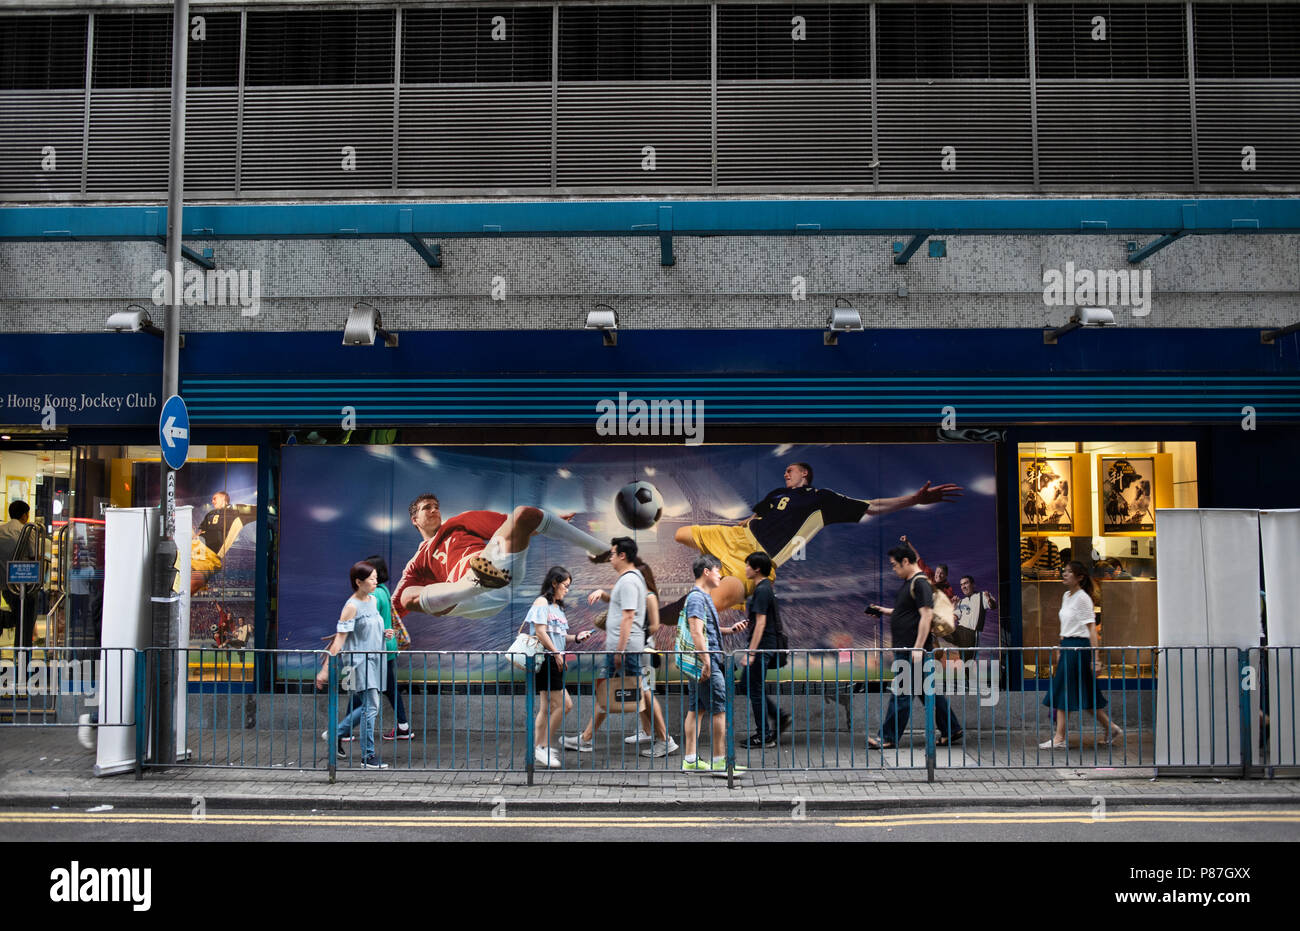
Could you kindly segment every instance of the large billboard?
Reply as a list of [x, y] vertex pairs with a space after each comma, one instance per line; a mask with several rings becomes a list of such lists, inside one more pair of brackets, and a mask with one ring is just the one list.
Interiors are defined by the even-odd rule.
[[[588, 607], [586, 595], [616, 581], [612, 568], [588, 561], [589, 550], [607, 550], [611, 537], [630, 535], [653, 570], [663, 605], [670, 605], [692, 588], [692, 561], [703, 546], [724, 559], [754, 546], [772, 555], [783, 623], [793, 648], [889, 647], [888, 622], [862, 613], [868, 602], [891, 603], [901, 583], [891, 573], [886, 552], [905, 534], [928, 565], [947, 564], [952, 585], [969, 573], [979, 589], [996, 589], [995, 451], [990, 444], [810, 445], [375, 447], [287, 447], [282, 451], [279, 648], [319, 649], [350, 593], [348, 570], [355, 561], [379, 553], [391, 566], [390, 588], [403, 603], [414, 650], [501, 651], [510, 645], [550, 566], [564, 565], [574, 577], [567, 610], [572, 631], [589, 627], [605, 606]], [[961, 485], [961, 497], [876, 514], [862, 503], [911, 496], [927, 483]], [[812, 467], [814, 495], [789, 493], [786, 468], [798, 462]], [[998, 644], [996, 614], [979, 636], [982, 646]], [[427, 493], [437, 496], [437, 514], [426, 505], [411, 516], [411, 504]], [[747, 646], [747, 634], [728, 638], [731, 650]], [[658, 646], [670, 649], [672, 629], [661, 632]], [[599, 635], [580, 649], [606, 649]]]

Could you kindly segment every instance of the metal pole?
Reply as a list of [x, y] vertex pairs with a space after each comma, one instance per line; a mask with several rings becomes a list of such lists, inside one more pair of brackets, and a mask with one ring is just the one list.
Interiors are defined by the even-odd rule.
[[[189, 21], [187, 0], [174, 0], [173, 25], [171, 127], [166, 259], [172, 285], [165, 317], [162, 394], [164, 399], [179, 393], [180, 302], [183, 295], [183, 269], [181, 263], [187, 49]], [[172, 596], [177, 552], [175, 541], [175, 474], [163, 461], [160, 504], [161, 518], [153, 574], [154, 588], [152, 644], [164, 651], [159, 667], [154, 713], [159, 728], [155, 762], [166, 766], [175, 762], [176, 736], [174, 732], [178, 603]]]

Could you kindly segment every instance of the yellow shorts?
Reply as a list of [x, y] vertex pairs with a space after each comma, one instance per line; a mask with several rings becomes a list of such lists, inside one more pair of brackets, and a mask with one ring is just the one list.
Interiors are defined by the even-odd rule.
[[[722, 564], [724, 576], [734, 577], [743, 583], [746, 597], [753, 594], [756, 582], [745, 577], [745, 557], [756, 551], [765, 552], [746, 525], [691, 525], [689, 529], [693, 543], [702, 552], [717, 557]], [[743, 604], [731, 606], [743, 608]]]
[[191, 554], [191, 571], [215, 571], [221, 569], [222, 559], [217, 553], [208, 548], [201, 537], [195, 535], [192, 539]]

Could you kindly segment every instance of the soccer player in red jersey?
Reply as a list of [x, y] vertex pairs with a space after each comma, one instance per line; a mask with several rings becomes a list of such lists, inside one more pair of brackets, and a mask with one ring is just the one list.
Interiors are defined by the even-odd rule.
[[406, 566], [393, 596], [393, 607], [400, 617], [411, 611], [440, 616], [447, 615], [476, 619], [492, 617], [510, 602], [509, 582], [524, 572], [526, 550], [534, 533], [573, 543], [594, 556], [607, 556], [609, 546], [567, 522], [572, 515], [554, 515], [538, 507], [519, 506], [508, 515], [491, 511], [466, 511], [444, 521], [437, 496], [423, 493], [409, 505], [410, 519], [423, 538], [422, 544]]

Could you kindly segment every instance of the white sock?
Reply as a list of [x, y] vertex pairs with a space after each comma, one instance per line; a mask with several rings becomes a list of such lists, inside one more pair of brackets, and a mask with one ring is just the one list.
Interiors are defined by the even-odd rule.
[[585, 550], [592, 555], [599, 555], [610, 551], [610, 544], [599, 540], [560, 517], [544, 510], [542, 520], [536, 532], [553, 539], [571, 543]]
[[691, 763], [695, 762], [697, 758], [693, 753], [692, 755], [684, 756], [684, 763]]
[[426, 614], [436, 614], [447, 609], [471, 600], [490, 591], [478, 585], [475, 576], [471, 573], [467, 573], [467, 577], [456, 582], [434, 583], [425, 586], [419, 598], [419, 606]]
[[498, 569], [510, 573], [513, 580], [516, 575], [522, 575], [525, 568], [526, 551], [512, 552], [506, 552], [506, 540], [501, 537], [493, 537], [483, 549], [481, 555], [488, 560]]

